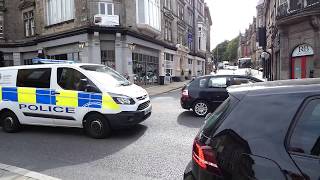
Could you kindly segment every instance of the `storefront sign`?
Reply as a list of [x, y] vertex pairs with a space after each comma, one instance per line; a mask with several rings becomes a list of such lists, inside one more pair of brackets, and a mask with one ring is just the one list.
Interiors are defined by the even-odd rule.
[[307, 56], [314, 55], [314, 51], [312, 47], [310, 45], [306, 44], [303, 44], [299, 46], [293, 51], [292, 56], [292, 57], [296, 57]]

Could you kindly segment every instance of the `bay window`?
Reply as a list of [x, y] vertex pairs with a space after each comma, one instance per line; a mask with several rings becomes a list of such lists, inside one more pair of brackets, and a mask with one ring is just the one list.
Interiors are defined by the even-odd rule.
[[75, 7], [74, 6], [74, 0], [46, 0], [46, 11], [47, 21], [47, 25], [51, 25], [74, 19], [75, 15], [74, 14]]
[[159, 31], [161, 31], [161, 21], [160, 4], [160, 0], [136, 0], [137, 23], [140, 24], [147, 25]]

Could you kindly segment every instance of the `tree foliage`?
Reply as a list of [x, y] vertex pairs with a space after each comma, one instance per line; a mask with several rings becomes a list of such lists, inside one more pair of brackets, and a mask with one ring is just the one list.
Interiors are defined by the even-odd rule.
[[239, 37], [237, 37], [229, 41], [227, 40], [217, 45], [215, 49], [211, 52], [214, 54], [214, 58], [219, 62], [226, 61], [234, 62], [237, 58], [238, 47], [239, 41]]

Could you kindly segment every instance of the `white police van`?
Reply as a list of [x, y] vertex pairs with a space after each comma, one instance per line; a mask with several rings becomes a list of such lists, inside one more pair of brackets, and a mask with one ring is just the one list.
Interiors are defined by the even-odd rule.
[[144, 89], [131, 83], [117, 72], [103, 65], [75, 63], [68, 61], [64, 61], [41, 59], [34, 59], [33, 62], [42, 64], [36, 65], [19, 66], [0, 68], [0, 120], [3, 130], [10, 133], [18, 131], [22, 125], [56, 126], [84, 128], [88, 135], [95, 138], [104, 138], [110, 135], [112, 129], [116, 129], [131, 126], [139, 123], [150, 117], [152, 108], [148, 94]]

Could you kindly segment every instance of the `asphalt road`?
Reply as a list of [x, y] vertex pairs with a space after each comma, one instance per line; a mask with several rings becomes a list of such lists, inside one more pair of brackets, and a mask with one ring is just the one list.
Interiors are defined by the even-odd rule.
[[51, 176], [63, 179], [74, 179], [85, 180], [92, 179], [96, 180], [115, 179], [166, 179], [170, 180], [177, 179], [182, 179], [185, 167], [191, 158], [191, 151], [193, 140], [200, 127], [204, 123], [204, 118], [196, 118], [192, 114], [181, 109], [179, 103], [179, 91], [175, 91], [152, 98], [153, 109], [153, 113], [151, 117], [141, 124], [131, 129], [114, 132], [111, 138], [100, 140], [92, 139], [84, 135], [81, 129], [39, 127], [26, 127], [23, 131], [16, 134], [7, 134], [0, 130], [0, 163], [16, 166], [45, 174]]

